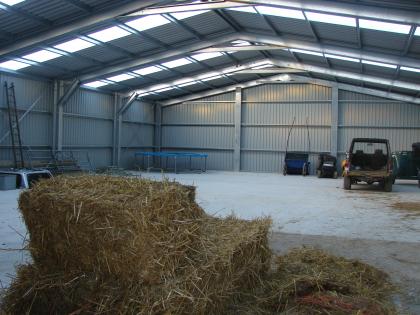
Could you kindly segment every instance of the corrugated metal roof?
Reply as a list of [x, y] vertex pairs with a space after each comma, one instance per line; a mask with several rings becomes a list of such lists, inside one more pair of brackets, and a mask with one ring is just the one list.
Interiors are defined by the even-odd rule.
[[[179, 47], [218, 37], [224, 34], [233, 33], [235, 28], [239, 31], [251, 31], [256, 35], [272, 35], [275, 29], [283, 38], [316, 43], [317, 39], [312, 32], [306, 20], [295, 19], [269, 15], [263, 15], [227, 10], [222, 10], [224, 16], [231, 21], [231, 26], [217, 12], [213, 11], [183, 19], [179, 23], [173, 22], [144, 31], [143, 34], [152, 38], [147, 39], [137, 35], [126, 36], [109, 42], [115, 48], [96, 46], [79, 51], [72, 57], [60, 57], [44, 63], [51, 67], [33, 66], [22, 69], [19, 72], [51, 78], [69, 78], [73, 73], [82, 74], [105, 67], [110, 64], [117, 64], [125, 61], [139, 59]], [[51, 29], [56, 25], [87, 16], [88, 12], [67, 0], [27, 0], [14, 6], [32, 15], [32, 19], [9, 12], [0, 11], [0, 29], [7, 33], [31, 35], [44, 30]], [[279, 50], [270, 50], [265, 53], [254, 51], [235, 52], [230, 58], [226, 56], [205, 60], [201, 64], [195, 63], [175, 68], [171, 71], [164, 70], [147, 76], [126, 81], [118, 85], [104, 86], [104, 90], [125, 90], [138, 86], [142, 87], [210, 71], [227, 66], [272, 56], [276, 59], [295, 61], [287, 51]], [[404, 52], [409, 36], [398, 33], [361, 29], [362, 50], [392, 55], [404, 56]], [[311, 24], [321, 44], [359, 49], [356, 28], [347, 26], [312, 21]], [[420, 76], [414, 72], [401, 71], [397, 74], [395, 69], [363, 64], [363, 73], [379, 77], [404, 80], [408, 82], [420, 82]], [[110, 0], [83, 0], [80, 2], [91, 6], [93, 12], [105, 7], [109, 8], [135, 1], [131, 0], [114, 1]], [[359, 73], [361, 68], [358, 63], [328, 58], [331, 68]], [[301, 62], [327, 68], [328, 66], [323, 57], [297, 53], [298, 58]], [[86, 34], [126, 21], [126, 17], [117, 17], [117, 19], [92, 26], [78, 32]], [[414, 36], [409, 47], [407, 56], [420, 59], [420, 36]], [[55, 45], [75, 38], [76, 34], [66, 34], [52, 42], [45, 43], [44, 47]], [[233, 82], [224, 78], [208, 82], [217, 86], [229, 85]], [[256, 79], [255, 75], [238, 74], [233, 77], [240, 81]], [[202, 84], [185, 87], [185, 90], [196, 91], [206, 89]], [[34, 47], [15, 55], [19, 56], [42, 49], [41, 47]], [[157, 64], [182, 57], [181, 54], [168, 59], [158, 60], [152, 64]], [[406, 5], [388, 1], [386, 6], [395, 7]], [[332, 79], [332, 77], [313, 74], [317, 77]], [[264, 19], [268, 20], [274, 26], [272, 30]], [[0, 46], [7, 46], [7, 41], [1, 41]], [[357, 3], [366, 3], [372, 0], [362, 0]], [[52, 21], [52, 26], [47, 26], [48, 20]], [[352, 80], [353, 84], [361, 82]], [[185, 56], [193, 54], [188, 52]], [[44, 23], [38, 19], [44, 19]], [[163, 46], [156, 42], [162, 42]]]

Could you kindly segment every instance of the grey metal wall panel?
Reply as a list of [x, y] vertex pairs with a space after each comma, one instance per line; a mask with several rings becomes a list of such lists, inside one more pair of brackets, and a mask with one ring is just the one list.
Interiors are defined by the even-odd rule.
[[[241, 148], [246, 149], [260, 149], [286, 151], [286, 146], [287, 138], [290, 127], [286, 126], [287, 127], [242, 127]], [[288, 151], [306, 151], [310, 150], [312, 152], [328, 152], [330, 149], [330, 129], [327, 127], [309, 128], [309, 141], [308, 138], [308, 131], [306, 127], [294, 127], [290, 135]]]
[[122, 128], [122, 141], [121, 145], [124, 149], [124, 147], [129, 147], [133, 146], [137, 147], [148, 146], [153, 146], [154, 127], [149, 125], [142, 125], [138, 123], [132, 123], [124, 122]]
[[190, 126], [162, 126], [162, 146], [167, 147], [167, 146], [185, 148], [203, 148], [201, 149], [210, 148], [233, 149], [233, 127]]
[[84, 89], [78, 89], [70, 98], [65, 106], [64, 111], [68, 113], [73, 113], [81, 115], [98, 117], [109, 118], [111, 119], [113, 116], [114, 97], [112, 95], [104, 94]]
[[0, 107], [6, 107], [6, 97], [4, 91], [4, 82], [14, 83], [15, 89], [17, 107], [20, 109], [26, 109], [30, 107], [34, 102], [38, 100], [34, 108], [35, 110], [50, 111], [52, 110], [53, 96], [53, 86], [51, 82], [45, 81], [38, 81], [25, 78], [17, 77], [10, 75], [0, 74], [0, 86], [1, 90], [0, 97]]
[[[282, 173], [284, 164], [284, 158], [285, 154], [281, 152], [252, 151], [243, 150], [241, 153], [241, 171], [259, 172]], [[316, 163], [318, 156], [317, 154], [309, 154], [309, 160], [312, 165], [316, 165]]]
[[139, 122], [154, 123], [154, 106], [151, 104], [143, 102], [135, 101], [132, 104], [126, 111], [123, 115], [123, 120], [126, 120]]
[[353, 92], [344, 91], [340, 91], [339, 96], [339, 152], [346, 152], [350, 146], [351, 140], [355, 137], [372, 137], [389, 139], [392, 150], [410, 150], [412, 142], [418, 142], [420, 138], [420, 106], [415, 104], [409, 104]]
[[[4, 89], [4, 82], [14, 83], [18, 112], [20, 116], [30, 107], [35, 104], [32, 110], [20, 123], [21, 134], [23, 145], [33, 150], [42, 149], [47, 149], [51, 146], [52, 138], [52, 117], [51, 113], [53, 100], [53, 88], [51, 83], [47, 81], [38, 81], [14, 76], [1, 73], [0, 76], [0, 140], [9, 130], [9, 124], [7, 108], [6, 95]], [[7, 166], [11, 165], [12, 158], [11, 142], [10, 135], [0, 143], [0, 164]]]
[[63, 141], [63, 146], [87, 146], [85, 147], [93, 146], [112, 146], [112, 121], [88, 119], [76, 117], [68, 116], [64, 116]]
[[250, 88], [244, 90], [243, 99], [244, 101], [249, 102], [277, 101], [281, 100], [288, 101], [296, 101], [319, 100], [330, 100], [330, 88], [322, 86], [305, 84], [267, 84]]
[[[194, 123], [198, 124], [215, 123], [229, 123], [233, 124], [233, 116], [234, 106], [233, 102], [223, 102], [226, 100], [211, 100], [207, 102], [206, 100], [201, 100], [198, 102], [193, 102], [164, 108], [162, 120], [162, 124], [175, 123]], [[218, 103], [211, 103], [215, 101]]]

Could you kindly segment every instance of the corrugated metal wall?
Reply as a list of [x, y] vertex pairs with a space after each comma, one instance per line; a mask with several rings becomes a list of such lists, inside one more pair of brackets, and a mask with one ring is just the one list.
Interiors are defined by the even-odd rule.
[[[53, 93], [53, 88], [51, 83], [43, 81], [38, 81], [16, 77], [4, 74], [0, 74], [0, 86], [1, 90], [0, 97], [0, 140], [9, 130], [9, 124], [8, 117], [6, 96], [4, 88], [4, 84], [7, 80], [8, 84], [14, 83], [15, 87], [16, 101], [19, 114], [22, 115], [31, 105], [35, 103], [32, 111], [20, 124], [21, 134], [23, 145], [28, 146], [34, 150], [44, 150], [50, 148], [52, 143], [52, 115]], [[4, 166], [9, 166], [12, 159], [11, 142], [10, 137], [6, 137], [0, 144], [0, 164]]]
[[146, 103], [135, 101], [127, 111], [123, 115], [121, 146], [121, 167], [131, 168], [136, 166], [136, 162], [134, 158], [134, 153], [137, 151], [148, 151], [153, 149], [154, 129], [154, 110], [153, 105]]
[[[70, 98], [64, 107], [63, 120], [63, 150], [82, 151], [74, 154], [83, 156], [82, 152], [88, 152], [94, 168], [112, 165], [113, 136], [114, 96], [84, 89], [78, 89]], [[23, 144], [34, 150], [50, 150], [53, 142], [53, 120], [54, 88], [52, 82], [31, 80], [4, 74], [0, 74], [1, 91], [0, 106], [0, 140], [9, 129], [6, 99], [3, 86], [5, 81], [15, 84], [17, 104], [21, 114], [36, 101], [39, 100], [33, 110], [20, 122]], [[133, 167], [133, 157], [136, 150], [153, 147], [154, 125], [153, 105], [145, 103], [134, 102], [128, 110], [124, 113], [123, 118], [121, 142], [121, 166], [126, 167]], [[0, 145], [0, 165], [8, 165], [12, 159], [9, 136]]]
[[349, 147], [353, 137], [373, 137], [389, 139], [392, 151], [405, 150], [410, 150], [412, 143], [420, 141], [420, 106], [415, 104], [409, 104], [387, 99], [346, 91], [339, 91], [339, 115], [338, 148], [340, 158], [344, 158], [345, 154]]
[[63, 130], [63, 150], [76, 150], [88, 151], [91, 162], [96, 167], [101, 167], [111, 165], [112, 161], [113, 127], [114, 96], [108, 95], [86, 90], [78, 89], [71, 97], [64, 107]]
[[288, 151], [310, 151], [310, 161], [314, 163], [318, 152], [330, 151], [331, 97], [331, 92], [329, 88], [320, 86], [303, 84], [294, 84], [286, 85], [272, 84], [270, 85], [259, 86], [243, 90], [242, 112], [241, 147], [241, 169], [245, 171], [274, 172], [280, 172], [283, 167], [284, 156], [286, 149], [287, 136], [294, 118], [295, 118], [295, 127], [291, 130]]
[[162, 150], [187, 151], [197, 151], [209, 154], [207, 165], [208, 169], [232, 170], [233, 166], [233, 161], [234, 103], [234, 93], [226, 93], [226, 94], [210, 97], [197, 101], [189, 102], [174, 106], [163, 108], [162, 117]]
[[[307, 84], [269, 84], [243, 90], [241, 120], [241, 171], [281, 172], [288, 133], [294, 117], [297, 117], [290, 138], [288, 150], [305, 151], [309, 149], [307, 134], [306, 119], [308, 123], [310, 139], [310, 160], [313, 166], [312, 173], [316, 164], [317, 155], [322, 152], [330, 152], [331, 144], [331, 88]], [[210, 156], [209, 169], [233, 170], [234, 115], [234, 92], [215, 96], [163, 108], [162, 145], [165, 149], [207, 152]], [[339, 158], [343, 157], [353, 137], [380, 137], [389, 139], [393, 150], [409, 150], [412, 143], [420, 140], [420, 106], [351, 92], [339, 91], [338, 144]]]

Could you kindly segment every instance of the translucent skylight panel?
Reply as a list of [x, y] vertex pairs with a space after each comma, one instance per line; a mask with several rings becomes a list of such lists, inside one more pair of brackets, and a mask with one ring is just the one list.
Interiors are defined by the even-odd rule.
[[150, 67], [143, 68], [133, 71], [135, 73], [141, 75], [146, 75], [154, 73], [161, 71], [162, 71], [162, 69], [158, 67], [154, 66], [148, 66]]
[[170, 21], [160, 15], [152, 15], [144, 17], [143, 17], [124, 23], [127, 25], [139, 31], [143, 31], [156, 27], [170, 23]]
[[93, 38], [102, 42], [107, 42], [120, 38], [130, 35], [131, 33], [117, 26], [115, 26], [100, 31], [89, 34], [88, 35], [88, 36]]
[[115, 82], [119, 82], [135, 78], [134, 76], [130, 74], [129, 74], [126, 73], [114, 76], [113, 76], [106, 79]]
[[181, 84], [177, 85], [180, 87], [184, 87], [196, 84], [199, 82], [195, 81], [190, 81], [192, 82], [188, 82]]
[[237, 41], [233, 41], [232, 44], [234, 46], [250, 46], [251, 44], [250, 42], [242, 40], [235, 40]]
[[153, 91], [159, 93], [163, 92], [168, 91], [176, 88], [173, 86], [171, 86], [169, 87], [157, 90], [155, 90]]
[[325, 57], [330, 58], [342, 60], [346, 61], [355, 62], [359, 63], [360, 61], [360, 59], [353, 58], [347, 57], [331, 54], [325, 54]]
[[415, 72], [420, 73], [420, 69], [419, 68], [415, 68], [402, 66], [401, 68], [400, 66], [400, 70]]
[[173, 68], [189, 64], [191, 63], [191, 61], [185, 58], [181, 58], [179, 59], [178, 59], [164, 63], [162, 63], [163, 66], [169, 68]]
[[213, 77], [221, 74], [218, 72], [209, 72], [207, 73], [206, 73], [202, 75], [198, 76], [199, 81], [200, 80], [205, 79], [211, 77]]
[[22, 2], [26, 0], [1, 0], [0, 3], [1, 5], [1, 3], [11, 6]]
[[214, 76], [202, 79], [200, 80], [204, 82], [213, 80], [217, 79], [222, 78], [222, 75], [218, 75]]
[[42, 50], [26, 55], [24, 55], [23, 58], [37, 62], [43, 62], [60, 57], [62, 56], [62, 55], [46, 50]]
[[10, 60], [8, 61], [7, 61], [0, 63], [0, 67], [3, 68], [11, 70], [17, 70], [25, 68], [31, 65], [26, 63], [25, 63], [14, 60]]
[[228, 8], [228, 10], [243, 12], [250, 13], [257, 13], [254, 7], [250, 6], [245, 6], [243, 7], [236, 7]]
[[416, 30], [414, 35], [419, 36], [420, 36], [420, 27], [416, 27]]
[[328, 14], [317, 13], [313, 12], [306, 12], [305, 10], [305, 14], [308, 20], [313, 21], [325, 23], [329, 23], [334, 24], [348, 26], [352, 27], [356, 27], [356, 19], [351, 17], [347, 17]]
[[398, 67], [395, 65], [384, 63], [377, 62], [365, 60], [362, 60], [362, 63], [365, 64], [373, 65], [383, 67], [395, 69]]
[[155, 91], [163, 89], [170, 87], [170, 85], [168, 84], [160, 84], [152, 86], [150, 89], [146, 89], [150, 91]]
[[201, 61], [210, 59], [218, 57], [223, 56], [223, 54], [219, 52], [210, 52], [206, 53], [202, 53], [194, 55], [191, 57], [198, 61]]
[[269, 6], [256, 6], [257, 11], [262, 14], [269, 15], [284, 17], [304, 20], [305, 18], [302, 12], [303, 11], [297, 10], [280, 8]]
[[208, 12], [210, 10], [199, 10], [195, 11], [190, 11], [174, 13], [171, 13], [172, 16], [178, 20], [181, 20], [198, 15]]
[[376, 21], [372, 20], [359, 19], [359, 27], [362, 28], [375, 30], [405, 34], [409, 34], [411, 26], [409, 25], [393, 23]]
[[292, 49], [294, 48], [290, 49], [290, 51], [298, 53], [300, 53], [312, 55], [323, 57], [323, 54], [318, 52], [311, 51], [299, 49]]
[[76, 38], [78, 39], [71, 40], [55, 46], [53, 47], [70, 53], [78, 51], [94, 46], [94, 44], [90, 42], [86, 41], [82, 39]]
[[108, 83], [104, 81], [95, 81], [91, 82], [83, 84], [83, 86], [91, 87], [92, 88], [96, 88], [107, 85]]

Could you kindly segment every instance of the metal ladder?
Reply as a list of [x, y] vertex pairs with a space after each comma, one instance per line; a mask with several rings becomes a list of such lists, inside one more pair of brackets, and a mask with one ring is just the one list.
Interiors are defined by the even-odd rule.
[[20, 131], [19, 124], [14, 85], [12, 82], [9, 86], [6, 81], [4, 85], [6, 95], [8, 110], [10, 132], [12, 147], [14, 162], [14, 168], [24, 168], [25, 166], [24, 159], [23, 150]]

